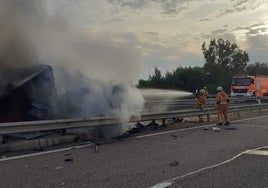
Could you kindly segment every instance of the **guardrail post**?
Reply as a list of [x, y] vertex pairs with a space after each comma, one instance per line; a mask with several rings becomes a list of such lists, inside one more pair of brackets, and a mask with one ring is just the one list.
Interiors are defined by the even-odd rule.
[[0, 145], [3, 144], [3, 135], [0, 135]]
[[62, 134], [60, 135], [66, 135], [66, 129], [62, 129], [60, 133]]
[[262, 111], [260, 107], [259, 110], [259, 115], [261, 115]]
[[165, 126], [165, 120], [167, 119], [163, 118], [162, 121], [162, 126]]
[[95, 139], [99, 139], [100, 133], [100, 128], [99, 127], [95, 127], [93, 131], [94, 131], [93, 134], [93, 138]]
[[210, 122], [210, 116], [211, 115], [207, 114], [207, 122]]

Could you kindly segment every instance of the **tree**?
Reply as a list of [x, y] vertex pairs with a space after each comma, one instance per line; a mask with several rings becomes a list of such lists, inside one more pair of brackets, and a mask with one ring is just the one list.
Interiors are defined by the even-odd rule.
[[206, 75], [201, 67], [188, 67], [186, 68], [181, 67], [177, 68], [174, 72], [167, 72], [163, 77], [160, 70], [156, 68], [153, 75], [150, 75], [148, 80], [139, 80], [139, 84], [138, 87], [141, 88], [151, 88], [172, 89], [176, 89], [188, 91], [194, 91], [195, 89], [204, 87], [204, 83], [206, 82]]
[[207, 48], [205, 41], [202, 45], [202, 50], [205, 60], [204, 68], [205, 72], [209, 72], [213, 78], [215, 82], [223, 86], [224, 87], [229, 87], [231, 80], [232, 76], [235, 74], [241, 74], [246, 73], [247, 62], [248, 63], [249, 62], [249, 58], [248, 54], [244, 51], [240, 50], [236, 43], [232, 43], [228, 40], [224, 41], [224, 40], [220, 38], [216, 41], [215, 39], [211, 40], [209, 45]]
[[250, 75], [268, 75], [268, 65], [264, 63], [258, 62], [254, 62], [256, 63], [247, 66], [246, 71], [247, 69], [247, 74]]
[[154, 88], [162, 88], [163, 84], [162, 85], [162, 81], [163, 83], [162, 78], [163, 80], [162, 76], [161, 71], [155, 67], [154, 70], [154, 75], [150, 76], [149, 77], [149, 85]]
[[141, 88], [148, 88], [148, 81], [141, 79], [140, 79], [138, 83], [138, 86], [136, 87]]
[[148, 80], [140, 80], [138, 87], [149, 88], [176, 89], [190, 91], [206, 86], [210, 90], [210, 94], [216, 92], [216, 87], [220, 85], [227, 89], [230, 87], [232, 76], [236, 74], [243, 74], [247, 73], [256, 74], [263, 74], [268, 75], [268, 68], [267, 64], [255, 63], [255, 65], [247, 66], [249, 59], [247, 52], [243, 51], [238, 48], [237, 44], [231, 42], [227, 40], [225, 41], [220, 38], [216, 41], [215, 39], [211, 40], [209, 45], [207, 47], [205, 41], [202, 45], [202, 51], [204, 56], [205, 62], [204, 67], [187, 67], [189, 68], [178, 67], [174, 72], [168, 72], [163, 76], [160, 70], [156, 68], [154, 69], [154, 73], [152, 76], [150, 75]]
[[189, 67], [184, 68], [180, 67], [174, 72], [176, 83], [178, 83], [178, 88], [189, 91], [192, 91], [198, 88], [199, 89], [201, 89], [203, 87], [204, 87], [205, 78], [205, 74], [204, 73], [203, 68], [199, 67]]

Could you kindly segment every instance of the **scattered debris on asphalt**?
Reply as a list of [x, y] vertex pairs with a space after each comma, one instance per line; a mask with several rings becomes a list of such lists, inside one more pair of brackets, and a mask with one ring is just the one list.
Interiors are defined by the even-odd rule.
[[212, 130], [215, 131], [220, 132], [221, 130], [221, 129], [217, 127], [213, 127]]
[[237, 128], [232, 126], [227, 126], [223, 128], [226, 130], [237, 130]]
[[[233, 126], [223, 126], [219, 127], [212, 127], [211, 130], [220, 132], [222, 130], [237, 130], [237, 128]], [[205, 127], [204, 130], [210, 130], [210, 128], [209, 127]]]
[[[133, 129], [128, 130], [128, 132], [129, 134], [133, 134], [142, 132], [147, 131], [155, 130], [167, 127], [162, 125], [161, 125], [154, 120], [152, 120], [152, 121], [147, 124], [148, 125], [143, 124], [138, 121], [135, 126], [136, 127], [131, 128]], [[130, 135], [126, 135], [129, 136], [130, 136]]]
[[86, 141], [86, 142], [79, 140], [78, 139], [78, 142], [80, 145], [84, 145], [89, 144], [93, 146], [96, 153], [97, 151], [98, 153], [98, 144], [91, 141]]
[[71, 158], [67, 158], [63, 160], [67, 162], [71, 162], [75, 159]]
[[177, 123], [178, 121], [178, 123], [183, 121], [183, 118], [174, 117], [173, 119], [173, 123]]
[[160, 125], [154, 120], [153, 120], [147, 125], [145, 126], [147, 127], [154, 128], [158, 128]]
[[172, 138], [177, 139], [178, 136], [176, 135], [171, 135], [171, 137], [174, 137]]
[[35, 148], [32, 150], [37, 151], [43, 151], [45, 149], [43, 148]]
[[169, 166], [174, 167], [178, 165], [180, 163], [178, 161], [174, 161], [170, 163], [169, 162]]

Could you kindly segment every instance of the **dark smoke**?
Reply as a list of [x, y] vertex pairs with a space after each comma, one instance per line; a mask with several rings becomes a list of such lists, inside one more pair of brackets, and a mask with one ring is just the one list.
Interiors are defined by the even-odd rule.
[[2, 72], [7, 72], [7, 74], [1, 74], [1, 85], [5, 85], [9, 82], [8, 73], [10, 69], [33, 66], [43, 64], [52, 66], [54, 74], [58, 100], [54, 105], [58, 117], [73, 118], [87, 118], [95, 116], [119, 116], [126, 123], [131, 115], [138, 115], [142, 108], [144, 100], [141, 94], [134, 86], [137, 79], [138, 67], [136, 66], [137, 54], [133, 48], [128, 46], [122, 46], [113, 43], [111, 39], [105, 35], [101, 34], [96, 37], [84, 30], [87, 28], [83, 12], [85, 12], [84, 6], [80, 6], [80, 1], [66, 0], [1, 0], [0, 5], [0, 23], [1, 27], [0, 38], [0, 67]]

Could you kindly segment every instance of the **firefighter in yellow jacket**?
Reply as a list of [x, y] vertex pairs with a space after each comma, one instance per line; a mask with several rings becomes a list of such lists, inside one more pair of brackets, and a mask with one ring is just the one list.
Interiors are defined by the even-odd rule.
[[228, 96], [225, 92], [221, 86], [218, 86], [217, 88], [216, 103], [216, 107], [218, 111], [218, 121], [217, 125], [230, 125], [230, 122], [228, 116], [228, 105], [229, 101]]
[[[199, 108], [202, 112], [205, 107], [206, 103], [206, 99], [205, 90], [203, 89], [202, 88], [196, 96], [198, 110]], [[203, 115], [198, 115], [199, 121], [200, 122], [204, 122], [203, 117]]]

